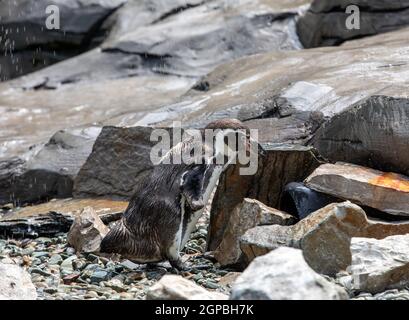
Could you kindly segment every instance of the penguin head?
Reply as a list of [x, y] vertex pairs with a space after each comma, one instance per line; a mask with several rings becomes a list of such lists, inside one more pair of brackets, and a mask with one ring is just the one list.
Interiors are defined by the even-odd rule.
[[[264, 156], [265, 152], [258, 142], [252, 139], [249, 127], [237, 119], [221, 119], [208, 124], [205, 129], [211, 129], [216, 131], [214, 143], [213, 147], [215, 158], [219, 155], [225, 156], [225, 164], [229, 164], [233, 158], [237, 156], [238, 151], [244, 146], [244, 150], [247, 154], [251, 152], [256, 152], [260, 155]], [[255, 151], [254, 146], [258, 146]]]

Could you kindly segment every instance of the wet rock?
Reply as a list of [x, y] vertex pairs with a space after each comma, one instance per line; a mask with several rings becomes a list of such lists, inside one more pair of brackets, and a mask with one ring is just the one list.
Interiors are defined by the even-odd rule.
[[17, 205], [28, 203], [33, 203], [54, 198], [66, 198], [72, 196], [73, 180], [90, 153], [94, 142], [100, 131], [99, 127], [90, 127], [85, 129], [77, 129], [63, 130], [58, 132], [43, 146], [39, 146], [34, 148], [23, 156], [19, 158], [0, 160], [0, 204], [12, 202]]
[[363, 237], [381, 239], [394, 235], [401, 235], [409, 232], [409, 223], [405, 222], [390, 223], [368, 220], [364, 211], [359, 207], [349, 202], [343, 202], [329, 205], [313, 213], [293, 226], [281, 226], [277, 225], [256, 227], [246, 232], [240, 241], [241, 249], [250, 261], [258, 256], [263, 255], [281, 246], [287, 246], [302, 249], [306, 261], [315, 271], [322, 274], [334, 275], [347, 268], [351, 263], [350, 243], [352, 237]]
[[343, 163], [325, 164], [316, 169], [306, 180], [306, 185], [314, 190], [347, 200], [350, 200], [358, 204], [368, 206], [393, 215], [409, 216], [409, 208], [407, 204], [409, 201], [409, 177], [404, 176], [393, 173], [382, 172], [355, 165]]
[[[86, 1], [53, 1], [43, 0], [34, 2], [5, 0], [0, 3], [0, 26], [3, 36], [0, 45], [0, 52], [9, 59], [3, 59], [0, 81], [16, 77], [34, 71], [82, 52], [97, 44], [102, 40], [98, 31], [103, 21], [109, 17], [124, 1], [116, 0], [111, 2], [97, 1], [90, 3]], [[45, 27], [48, 15], [45, 9], [50, 5], [58, 5], [61, 20], [59, 33]], [[10, 55], [5, 55], [8, 51]]]
[[82, 252], [86, 253], [95, 252], [99, 251], [100, 245], [103, 238], [105, 237], [109, 230], [104, 224], [92, 207], [86, 207], [75, 219], [69, 231], [68, 236], [68, 242], [71, 246], [75, 248], [77, 252]]
[[151, 134], [154, 129], [146, 127], [120, 128], [119, 127], [104, 127], [94, 146], [93, 151], [81, 169], [75, 181], [74, 191], [74, 195], [78, 197], [119, 197], [128, 199], [133, 195], [135, 186], [139, 185], [142, 180], [149, 176], [153, 168], [153, 164], [150, 158], [150, 154], [151, 148], [158, 143], [150, 140]]
[[80, 214], [84, 207], [91, 207], [96, 212], [103, 222], [107, 224], [120, 218], [128, 203], [124, 201], [119, 201], [99, 199], [65, 199], [48, 202], [43, 204], [15, 209], [5, 216], [0, 219], [0, 237], [12, 237], [17, 238], [28, 237], [35, 238], [39, 236], [54, 236], [61, 232], [68, 232], [76, 216]]
[[146, 299], [151, 300], [223, 300], [227, 299], [227, 296], [221, 293], [208, 291], [192, 282], [181, 277], [182, 276], [165, 275], [161, 280], [148, 290]]
[[[361, 102], [344, 111], [331, 119], [318, 130], [311, 142], [321, 155], [330, 160], [348, 162], [386, 171], [398, 172], [409, 176], [409, 169], [408, 150], [406, 146], [409, 136], [409, 117], [408, 100], [404, 98], [397, 98], [380, 95]], [[349, 124], [346, 129], [345, 123]]]
[[221, 242], [215, 253], [215, 257], [222, 266], [241, 264], [245, 264], [244, 258], [241, 251], [239, 239], [246, 231], [256, 226], [263, 225], [271, 225], [275, 224], [284, 225], [290, 225], [296, 222], [295, 218], [283, 212], [266, 206], [257, 200], [249, 199], [244, 199], [243, 203], [235, 208], [233, 212], [232, 212]]
[[286, 146], [264, 146], [266, 151], [266, 157], [259, 157], [257, 174], [250, 176], [240, 175], [240, 169], [239, 165], [230, 167], [221, 177], [218, 187], [213, 200], [211, 211], [211, 217], [208, 235], [208, 250], [213, 251], [220, 245], [230, 217], [235, 208], [241, 205], [244, 198], [248, 198], [255, 199], [271, 207], [276, 208], [280, 206], [280, 200], [282, 192], [287, 184], [294, 181], [300, 181], [307, 177], [319, 164], [319, 163], [312, 149], [307, 147], [286, 145]]
[[236, 281], [233, 286], [230, 299], [235, 300], [340, 300], [347, 299], [348, 295], [342, 288], [330, 282], [310, 268], [303, 258], [303, 254], [301, 250], [290, 248], [279, 248], [264, 256], [256, 258]]
[[[409, 7], [407, 3], [400, 1], [374, 1], [360, 0], [352, 2], [347, 0], [314, 0], [307, 13], [299, 19], [297, 29], [300, 39], [304, 46], [308, 48], [320, 46], [324, 46], [337, 45], [347, 40], [370, 35], [373, 35], [398, 29], [408, 25]], [[346, 13], [346, 8], [352, 4], [358, 6], [360, 10], [360, 24], [359, 28], [350, 29], [346, 28], [346, 23], [347, 19], [351, 14]]]
[[11, 264], [7, 264], [0, 261], [0, 300], [33, 300], [37, 299], [37, 295], [36, 290], [34, 286], [28, 273], [18, 266]]
[[354, 289], [360, 291], [369, 292], [375, 294], [390, 289], [404, 289], [409, 283], [409, 254], [408, 250], [409, 240], [409, 235], [396, 235], [380, 240], [364, 238], [352, 238], [351, 245], [352, 263], [350, 267], [350, 271], [352, 275], [352, 284]]

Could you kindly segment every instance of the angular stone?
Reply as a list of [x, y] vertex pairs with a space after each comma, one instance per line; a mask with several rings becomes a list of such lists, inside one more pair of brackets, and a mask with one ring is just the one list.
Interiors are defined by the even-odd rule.
[[247, 264], [247, 262], [243, 261], [245, 257], [242, 254], [239, 241], [241, 236], [248, 230], [256, 226], [263, 225], [272, 225], [276, 224], [281, 225], [290, 225], [295, 223], [296, 219], [292, 216], [278, 210], [268, 207], [256, 200], [246, 198], [241, 205], [237, 206], [231, 214], [228, 224], [224, 233], [223, 238], [219, 246], [216, 250], [214, 256], [222, 266], [240, 264]]
[[87, 127], [89, 128], [63, 130], [59, 131], [51, 138], [47, 144], [38, 146], [33, 148], [23, 156], [4, 160], [0, 160], [0, 204], [6, 204], [12, 202], [16, 205], [28, 203], [34, 203], [54, 198], [66, 198], [72, 196], [73, 180], [91, 152], [94, 141], [100, 132], [101, 128], [97, 127]]
[[[348, 0], [315, 0], [306, 14], [301, 17], [298, 22], [297, 29], [301, 41], [306, 48], [321, 46], [337, 45], [347, 40], [391, 31], [408, 25], [409, 11], [409, 5], [404, 1], [360, 0], [356, 0], [352, 2]], [[346, 24], [347, 18], [352, 15], [346, 13], [346, 8], [351, 5], [355, 5], [359, 7], [359, 12], [360, 24], [359, 28], [347, 29]]]
[[355, 165], [343, 163], [325, 164], [316, 169], [305, 181], [306, 185], [314, 190], [370, 207], [374, 208], [392, 215], [409, 216], [409, 177], [404, 176], [393, 173], [387, 173]]
[[37, 295], [36, 290], [32, 282], [29, 274], [24, 270], [20, 267], [16, 265], [0, 262], [0, 300], [37, 300]]
[[409, 152], [407, 146], [407, 142], [409, 138], [409, 101], [404, 98], [397, 98], [381, 96], [375, 96], [368, 100], [353, 106], [332, 118], [316, 132], [311, 142], [321, 155], [333, 162], [337, 161], [348, 162], [369, 167], [383, 171], [390, 171], [400, 173], [409, 176]]
[[24, 237], [32, 237], [37, 238], [40, 236], [53, 236], [58, 233], [63, 232], [68, 232], [76, 216], [80, 214], [84, 207], [91, 207], [98, 215], [105, 224], [120, 219], [129, 202], [109, 200], [99, 199], [65, 199], [63, 200], [57, 200], [38, 205], [14, 209], [6, 215], [0, 218], [0, 237]]
[[[39, 69], [49, 64], [57, 62], [77, 54], [94, 46], [102, 40], [98, 38], [98, 31], [103, 21], [109, 17], [125, 0], [104, 1], [100, 0], [91, 3], [83, 0], [79, 1], [70, 0], [60, 1], [39, 0], [34, 2], [25, 0], [21, 1], [5, 0], [0, 3], [0, 26], [3, 36], [0, 45], [0, 53], [10, 59], [3, 59], [0, 81], [22, 75]], [[45, 9], [50, 5], [57, 5], [60, 10], [60, 32], [51, 29], [45, 28], [45, 22], [49, 16]], [[14, 50], [16, 54], [3, 54]]]
[[86, 207], [75, 219], [68, 233], [68, 243], [79, 252], [89, 253], [94, 252], [99, 252], [101, 242], [108, 232], [110, 228], [106, 227], [95, 211], [90, 207]]
[[409, 222], [386, 223], [368, 220], [366, 214], [360, 207], [348, 202], [329, 205], [313, 213], [293, 226], [281, 226], [277, 225], [256, 227], [246, 232], [240, 241], [241, 249], [250, 261], [258, 256], [263, 255], [281, 246], [287, 246], [302, 249], [306, 261], [316, 272], [333, 276], [337, 273], [346, 269], [351, 263], [350, 241], [352, 237], [363, 237], [381, 239], [394, 235], [400, 235], [409, 233]]
[[199, 286], [193, 282], [185, 279], [182, 276], [166, 275], [161, 278], [162, 279], [158, 282], [148, 290], [146, 298], [148, 300], [225, 300], [229, 297], [221, 293], [217, 292], [211, 292]]
[[301, 250], [290, 248], [279, 248], [266, 255], [256, 258], [236, 281], [233, 286], [230, 300], [342, 300], [348, 298], [347, 292], [339, 286], [330, 282], [310, 268], [303, 258], [303, 254]]
[[74, 190], [74, 195], [78, 197], [114, 197], [129, 198], [133, 195], [134, 189], [142, 180], [149, 176], [153, 168], [153, 164], [150, 158], [150, 150], [158, 142], [151, 141], [150, 138], [153, 129], [146, 127], [121, 128], [117, 127], [104, 127], [100, 135], [96, 141], [92, 152], [81, 169], [75, 181]]
[[377, 293], [385, 291], [389, 289], [401, 289], [409, 286], [409, 235], [396, 235], [380, 240], [364, 238], [352, 238], [351, 245], [352, 263], [349, 270], [352, 275], [352, 287], [356, 290], [373, 293]]
[[266, 151], [266, 155], [259, 157], [257, 174], [250, 176], [240, 175], [240, 169], [239, 165], [233, 166], [223, 173], [220, 179], [218, 187], [213, 200], [211, 211], [211, 217], [208, 236], [208, 251], [214, 251], [220, 245], [229, 220], [231, 215], [242, 203], [244, 198], [248, 198], [255, 199], [271, 207], [275, 208], [280, 207], [280, 200], [282, 192], [287, 184], [294, 181], [300, 181], [306, 178], [320, 164], [311, 148], [294, 145], [277, 145], [269, 146], [263, 145]]

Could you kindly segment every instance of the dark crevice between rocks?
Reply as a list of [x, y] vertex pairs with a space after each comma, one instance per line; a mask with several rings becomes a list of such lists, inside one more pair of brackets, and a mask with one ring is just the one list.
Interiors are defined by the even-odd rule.
[[174, 15], [180, 14], [182, 12], [192, 8], [198, 7], [206, 3], [207, 2], [206, 0], [196, 4], [188, 4], [188, 3], [182, 6], [177, 7], [163, 14], [158, 18], [151, 23], [154, 24], [155, 24], [160, 22]]

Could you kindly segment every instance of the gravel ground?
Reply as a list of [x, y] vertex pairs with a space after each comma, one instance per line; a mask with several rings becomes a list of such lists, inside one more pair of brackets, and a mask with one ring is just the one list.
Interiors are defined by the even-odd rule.
[[[18, 240], [0, 240], [0, 259], [11, 259], [18, 264], [24, 267], [30, 274], [37, 291], [39, 300], [65, 300], [88, 299], [103, 300], [108, 299], [113, 300], [144, 299], [148, 289], [166, 273], [175, 273], [168, 263], [159, 264], [151, 266], [135, 264], [127, 260], [121, 260], [115, 261], [92, 254], [76, 254], [74, 249], [67, 244], [67, 234], [63, 233], [51, 238], [43, 238]], [[182, 257], [193, 269], [188, 272], [181, 272], [182, 276], [193, 281], [207, 289], [229, 294], [230, 284], [236, 274], [227, 269], [222, 269], [212, 258], [204, 253], [207, 231], [207, 222], [205, 217], [199, 224], [197, 230], [192, 234], [191, 239], [187, 244]]]

